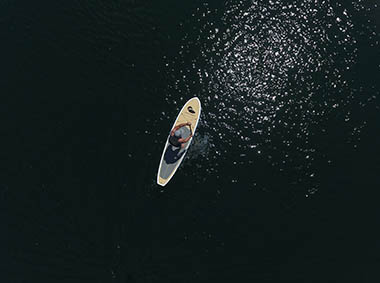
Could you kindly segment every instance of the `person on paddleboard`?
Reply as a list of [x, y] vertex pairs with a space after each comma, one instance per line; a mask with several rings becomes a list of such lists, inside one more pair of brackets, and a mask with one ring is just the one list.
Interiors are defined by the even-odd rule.
[[[189, 122], [185, 123], [180, 124], [173, 128], [170, 134], [169, 139], [169, 143], [173, 146], [179, 148], [183, 148], [185, 145], [191, 138], [193, 136], [191, 128], [191, 123]], [[183, 127], [188, 126], [190, 127], [190, 134], [188, 137], [184, 138], [183, 137], [184, 133], [185, 134]]]

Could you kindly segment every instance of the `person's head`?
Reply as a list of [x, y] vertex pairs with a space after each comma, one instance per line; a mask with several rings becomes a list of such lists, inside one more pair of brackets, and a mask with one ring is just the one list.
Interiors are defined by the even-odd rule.
[[182, 133], [181, 129], [178, 129], [178, 130], [174, 132], [174, 136], [178, 138], [180, 138]]

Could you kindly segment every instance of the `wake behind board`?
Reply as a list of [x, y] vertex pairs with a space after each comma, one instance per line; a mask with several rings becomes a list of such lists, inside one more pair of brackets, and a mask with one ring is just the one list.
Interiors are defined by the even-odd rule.
[[[186, 143], [184, 148], [176, 148], [171, 145], [169, 141], [170, 132], [166, 141], [164, 149], [162, 154], [157, 176], [157, 184], [164, 186], [168, 183], [173, 176], [176, 171], [181, 163], [190, 145], [192, 138]], [[186, 102], [186, 103], [181, 110], [178, 115], [176, 120], [173, 125], [170, 131], [173, 129], [177, 125], [185, 123], [190, 122], [192, 130], [194, 136], [198, 123], [200, 115], [201, 109], [201, 104], [198, 98], [195, 97]], [[185, 134], [181, 137], [186, 139], [190, 134], [190, 128], [187, 126], [183, 127]]]

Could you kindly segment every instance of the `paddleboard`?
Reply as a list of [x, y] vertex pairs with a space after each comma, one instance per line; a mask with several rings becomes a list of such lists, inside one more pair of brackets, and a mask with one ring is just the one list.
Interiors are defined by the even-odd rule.
[[[191, 128], [194, 136], [199, 121], [201, 110], [201, 105], [200, 100], [196, 97], [189, 99], [182, 108], [177, 117], [171, 129], [167, 138], [161, 158], [160, 163], [158, 170], [157, 177], [157, 184], [164, 186], [168, 183], [175, 173], [182, 161], [190, 145], [193, 138], [186, 142], [184, 148], [177, 148], [172, 146], [169, 142], [169, 138], [171, 130], [178, 125], [189, 122], [191, 123]], [[181, 138], [187, 138], [190, 134], [190, 130], [189, 126], [185, 126], [182, 128], [184, 133]]]

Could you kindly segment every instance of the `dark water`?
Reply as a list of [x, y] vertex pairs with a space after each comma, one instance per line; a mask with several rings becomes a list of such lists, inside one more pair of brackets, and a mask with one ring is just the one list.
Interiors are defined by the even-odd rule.
[[[0, 211], [2, 227], [0, 250], [1, 282], [253, 282], [379, 282], [380, 242], [378, 192], [380, 185], [380, 130], [379, 101], [380, 81], [380, 14], [379, 1], [226, 1], [50, 1], [24, 1], [2, 0], [0, 4], [1, 64], [1, 130]], [[195, 95], [201, 99], [203, 111], [196, 136], [184, 162], [170, 183], [163, 189], [155, 184], [157, 168], [167, 133], [182, 104]]]

